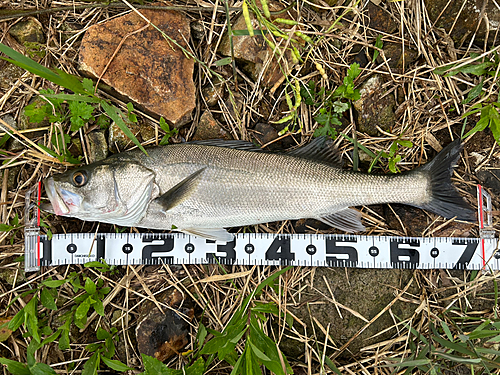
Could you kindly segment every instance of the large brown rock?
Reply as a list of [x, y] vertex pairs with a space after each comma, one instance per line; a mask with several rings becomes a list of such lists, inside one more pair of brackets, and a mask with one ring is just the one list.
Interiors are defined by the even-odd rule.
[[[151, 26], [126, 38], [115, 57], [112, 57], [119, 44], [127, 35], [144, 27], [147, 23], [135, 13], [130, 14], [90, 27], [83, 38], [79, 56], [80, 68], [84, 73], [96, 77], [100, 76], [111, 59], [112, 61], [101, 79], [106, 83], [144, 109], [163, 117], [177, 128], [190, 120], [192, 111], [195, 107], [195, 87], [193, 81], [194, 60], [186, 57], [180, 48], [168, 42], [160, 33]], [[180, 13], [172, 11], [164, 11], [142, 10], [142, 14], [167, 35], [181, 45], [186, 46], [190, 31], [189, 20]]]

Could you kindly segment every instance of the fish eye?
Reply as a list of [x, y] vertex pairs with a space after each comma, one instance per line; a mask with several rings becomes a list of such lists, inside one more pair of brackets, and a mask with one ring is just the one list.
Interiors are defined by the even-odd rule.
[[88, 179], [85, 171], [77, 171], [73, 173], [72, 177], [72, 181], [73, 185], [77, 187], [81, 187], [85, 185], [86, 184]]

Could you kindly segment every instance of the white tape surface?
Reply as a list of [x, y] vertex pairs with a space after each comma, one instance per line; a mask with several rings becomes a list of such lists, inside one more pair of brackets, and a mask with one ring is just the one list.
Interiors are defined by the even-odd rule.
[[318, 235], [304, 234], [296, 235], [238, 234], [232, 242], [220, 243], [180, 233], [170, 234], [105, 234], [77, 233], [73, 234], [54, 235], [50, 241], [46, 236], [40, 236], [40, 257], [30, 266], [50, 266], [68, 264], [80, 264], [101, 259], [112, 265], [141, 264], [203, 264], [214, 263], [248, 265], [281, 265], [374, 268], [408, 268], [429, 269], [436, 268], [459, 269], [500, 269], [500, 256], [497, 239], [485, 239], [484, 255], [480, 244], [482, 239], [472, 238], [414, 238], [349, 235]]

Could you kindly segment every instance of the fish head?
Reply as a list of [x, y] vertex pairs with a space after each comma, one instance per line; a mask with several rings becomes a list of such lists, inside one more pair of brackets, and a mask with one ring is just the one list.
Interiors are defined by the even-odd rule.
[[74, 217], [84, 220], [105, 222], [127, 226], [131, 226], [137, 223], [144, 215], [153, 193], [157, 188], [155, 182], [155, 173], [139, 164], [132, 162], [116, 161], [112, 160], [92, 164], [71, 170], [64, 173], [55, 175], [44, 180], [45, 189], [51, 205], [42, 205], [42, 209], [59, 215]]

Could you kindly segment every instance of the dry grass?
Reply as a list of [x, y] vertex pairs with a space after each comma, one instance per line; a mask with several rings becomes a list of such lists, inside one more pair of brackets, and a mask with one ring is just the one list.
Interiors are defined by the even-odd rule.
[[[303, 34], [319, 37], [315, 46], [306, 46], [303, 52], [304, 63], [292, 69], [289, 78], [305, 84], [313, 78], [321, 88], [335, 89], [341, 83], [348, 67], [360, 53], [372, 54], [376, 36], [381, 34], [385, 45], [392, 43], [402, 50], [411, 51], [419, 57], [396, 65], [382, 50], [376, 62], [369, 62], [355, 83], [360, 84], [374, 72], [385, 79], [385, 89], [396, 96], [396, 124], [389, 132], [373, 137], [357, 131], [352, 111], [348, 115], [344, 132], [375, 153], [388, 149], [394, 140], [400, 137], [413, 142], [414, 147], [404, 153], [400, 168], [407, 171], [426, 162], [442, 147], [461, 134], [464, 115], [472, 104], [461, 104], [469, 89], [478, 83], [477, 77], [463, 74], [447, 77], [434, 74], [433, 69], [450, 63], [465, 64], [471, 61], [471, 51], [490, 59], [493, 52], [484, 43], [457, 45], [429, 19], [423, 0], [381, 2], [394, 24], [394, 32], [376, 30], [370, 26], [367, 10], [355, 2], [333, 7], [322, 5], [317, 12], [305, 1], [293, 5], [290, 15], [295, 18]], [[171, 308], [164, 300], [165, 295], [177, 289], [187, 300], [194, 300], [196, 313], [203, 311], [206, 325], [219, 330], [224, 327], [245, 296], [274, 271], [272, 267], [219, 267], [215, 266], [151, 267], [123, 267], [114, 275], [101, 275], [77, 266], [49, 268], [38, 274], [24, 275], [16, 258], [23, 255], [23, 234], [19, 232], [0, 233], [0, 312], [2, 317], [12, 316], [28, 302], [20, 298], [8, 309], [8, 304], [23, 291], [50, 277], [61, 280], [71, 271], [83, 272], [92, 277], [101, 277], [112, 290], [105, 302], [106, 317], [92, 316], [85, 330], [73, 332], [71, 350], [62, 352], [52, 343], [38, 353], [37, 361], [50, 364], [59, 373], [78, 373], [89, 354], [84, 350], [85, 344], [95, 341], [95, 327], [115, 324], [119, 328], [120, 344], [117, 357], [132, 367], [140, 367], [140, 356], [136, 348], [134, 332], [137, 321], [148, 301], [162, 310]], [[421, 293], [417, 295], [409, 293], [407, 284], [394, 290], [394, 300], [373, 317], [362, 317], [368, 327], [397, 300], [418, 306], [411, 318], [392, 327], [393, 337], [365, 347], [358, 353], [347, 355], [352, 337], [342, 346], [329, 337], [329, 327], [316, 322], [315, 331], [306, 336], [299, 330], [285, 331], [283, 320], [266, 328], [277, 343], [285, 336], [293, 337], [304, 349], [304, 356], [294, 363], [296, 373], [317, 373], [325, 351], [335, 360], [342, 373], [390, 373], [394, 368], [378, 367], [390, 363], [385, 358], [403, 358], [410, 354], [407, 324], [426, 336], [430, 334], [429, 323], [460, 317], [488, 317], [493, 311], [479, 309], [474, 301], [478, 289], [493, 282], [495, 275], [481, 274], [471, 282], [467, 273], [450, 275], [447, 271], [432, 270], [427, 272], [415, 271], [412, 281]], [[217, 48], [226, 29], [226, 22], [221, 1], [186, 2], [174, 0], [170, 5], [179, 8], [202, 29], [202, 39], [190, 47], [193, 54], [224, 77], [223, 85], [233, 93], [237, 111], [232, 110], [230, 100], [220, 100], [211, 112], [219, 122], [235, 139], [255, 140], [254, 123], [280, 120], [287, 110], [285, 91], [292, 88], [285, 83], [270, 90], [242, 75], [238, 79], [237, 91], [230, 66], [216, 68]], [[20, 1], [0, 1], [0, 8], [19, 9], [32, 12], [42, 24], [46, 39], [46, 54], [40, 63], [76, 74], [78, 50], [83, 33], [91, 26], [131, 11], [126, 5], [100, 6], [88, 2], [24, 0]], [[2, 166], [0, 218], [2, 223], [10, 223], [15, 214], [23, 218], [24, 192], [37, 181], [53, 173], [65, 170], [68, 165], [48, 156], [36, 145], [40, 142], [46, 144], [54, 128], [47, 126], [36, 130], [36, 134], [9, 129], [26, 148], [5, 155], [11, 162]], [[361, 209], [370, 235], [478, 236], [477, 225], [456, 223], [411, 209], [418, 221], [427, 223], [415, 233], [408, 222], [400, 219], [397, 209], [376, 206]], [[470, 136], [454, 177], [459, 189], [470, 203], [475, 204], [476, 172], [481, 169], [498, 169], [499, 150], [490, 134]], [[39, 91], [52, 85], [28, 73], [18, 72], [0, 95], [0, 124], [3, 129], [9, 126], [1, 118], [8, 113], [19, 120], [22, 110]], [[280, 294], [268, 288], [260, 299], [274, 302], [283, 310], [306, 303], [304, 291], [313, 285], [313, 268], [295, 268], [279, 279]], [[309, 140], [316, 126], [314, 121], [315, 109], [302, 103], [297, 113], [304, 130], [300, 133], [287, 133], [278, 139], [283, 147], [293, 147]], [[198, 90], [197, 106], [192, 125], [180, 131], [189, 140], [203, 111], [208, 108], [199, 94], [203, 88], [214, 84], [204, 68], [197, 64], [195, 83]], [[0, 344], [0, 355], [25, 362], [28, 340], [17, 334]], [[96, 224], [47, 218], [46, 222], [55, 233], [65, 232], [96, 231]], [[22, 52], [23, 48], [7, 33], [22, 17], [5, 17], [0, 12], [0, 41]], [[292, 233], [297, 230], [294, 222], [259, 224], [258, 231]], [[496, 76], [486, 78], [483, 89], [485, 102], [497, 96], [498, 88]], [[64, 302], [60, 310], [69, 308], [75, 295], [72, 289], [66, 286], [59, 290], [59, 299]], [[341, 314], [359, 315], [356, 308], [335, 300], [332, 293], [332, 306]], [[155, 129], [156, 138], [143, 143], [158, 143], [161, 132], [157, 120], [142, 113], [142, 120]], [[346, 159], [350, 160], [354, 144], [339, 138], [339, 145]], [[86, 144], [86, 135], [92, 128], [87, 126], [74, 136]], [[232, 17], [238, 15], [241, 1], [229, 3]], [[306, 221], [303, 228], [309, 232], [319, 232], [315, 223]], [[194, 348], [197, 323], [189, 321], [193, 331], [189, 348]], [[177, 368], [186, 362], [182, 355], [170, 362]], [[235, 277], [231, 283], [216, 276], [228, 274]], [[326, 70], [328, 76], [322, 76], [315, 66], [316, 62]], [[7, 189], [9, 178], [18, 175], [13, 188]], [[229, 373], [222, 363], [211, 371]], [[344, 14], [342, 22], [331, 29], [334, 20]], [[61, 9], [41, 14], [35, 13], [51, 7]], [[477, 118], [469, 117], [468, 131]], [[49, 321], [57, 317], [57, 312], [49, 312]], [[498, 217], [494, 217], [494, 229], [499, 229]], [[497, 197], [493, 196], [495, 209], [500, 207]], [[110, 226], [100, 226], [100, 231], [113, 230]], [[295, 27], [283, 28], [285, 33], [294, 31]], [[284, 45], [286, 41], [277, 39], [276, 45]], [[0, 69], [6, 69], [7, 64], [0, 61]], [[305, 326], [298, 318], [295, 325]], [[329, 228], [320, 233], [331, 233]]]

